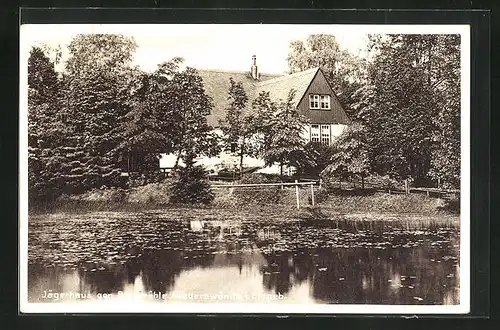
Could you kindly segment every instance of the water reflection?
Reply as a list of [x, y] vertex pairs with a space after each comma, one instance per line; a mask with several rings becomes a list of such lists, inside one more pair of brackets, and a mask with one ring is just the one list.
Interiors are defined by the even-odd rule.
[[459, 271], [458, 264], [458, 234], [456, 230], [441, 228], [425, 231], [409, 231], [390, 227], [386, 224], [366, 223], [293, 221], [272, 225], [266, 222], [241, 219], [221, 221], [212, 219], [181, 221], [165, 221], [152, 215], [147, 225], [140, 228], [120, 225], [107, 216], [108, 223], [100, 227], [99, 232], [104, 231], [107, 241], [91, 230], [80, 231], [102, 245], [94, 249], [83, 243], [79, 247], [67, 238], [78, 234], [79, 227], [87, 223], [81, 219], [73, 221], [74, 226], [57, 227], [41, 226], [36, 221], [30, 231], [31, 235], [37, 234], [38, 239], [30, 242], [30, 257], [28, 287], [30, 302], [39, 302], [124, 300], [128, 299], [167, 302], [235, 302], [399, 304], [458, 304]]

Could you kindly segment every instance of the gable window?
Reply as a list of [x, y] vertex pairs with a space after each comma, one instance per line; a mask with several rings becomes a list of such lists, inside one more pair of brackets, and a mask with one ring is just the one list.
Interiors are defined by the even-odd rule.
[[311, 94], [309, 95], [310, 109], [318, 109], [329, 110], [330, 108], [330, 95]]
[[320, 142], [320, 130], [319, 125], [311, 125], [311, 142]]
[[310, 105], [310, 109], [319, 109], [319, 95], [315, 95], [311, 94], [309, 96]]
[[330, 145], [330, 135], [331, 137], [330, 130], [330, 125], [321, 125], [321, 143], [326, 145]]
[[323, 109], [330, 109], [330, 96], [328, 95], [320, 95], [320, 108]]

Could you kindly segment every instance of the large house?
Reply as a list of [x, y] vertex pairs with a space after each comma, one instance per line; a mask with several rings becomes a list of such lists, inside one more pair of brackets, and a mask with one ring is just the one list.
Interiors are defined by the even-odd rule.
[[[252, 101], [263, 91], [269, 92], [271, 99], [278, 101], [286, 99], [291, 88], [296, 91], [294, 102], [299, 112], [309, 119], [309, 123], [302, 134], [306, 142], [312, 141], [327, 144], [331, 144], [334, 139], [341, 134], [343, 130], [350, 122], [335, 92], [328, 82], [320, 68], [315, 68], [292, 74], [273, 74], [259, 73], [255, 54], [252, 58], [252, 63], [250, 71], [198, 70], [204, 84], [206, 94], [213, 99], [214, 109], [207, 119], [209, 124], [217, 129], [225, 118], [228, 102], [228, 93], [230, 85], [230, 78], [237, 82], [241, 82], [248, 97], [248, 111], [251, 111]], [[238, 164], [238, 158], [229, 152], [225, 152], [217, 157], [208, 158], [200, 157], [197, 162], [210, 169], [225, 167]], [[263, 160], [245, 156], [243, 163], [246, 167], [262, 166], [261, 172], [278, 173], [279, 169], [276, 165], [265, 168]], [[160, 168], [171, 168], [175, 162], [175, 155], [164, 155], [160, 160]]]

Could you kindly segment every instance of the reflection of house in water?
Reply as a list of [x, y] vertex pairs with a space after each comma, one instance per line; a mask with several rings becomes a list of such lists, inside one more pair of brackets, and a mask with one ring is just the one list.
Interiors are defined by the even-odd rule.
[[190, 230], [198, 232], [208, 230], [212, 231], [214, 230], [218, 230], [218, 234], [217, 238], [222, 239], [226, 235], [231, 235], [240, 236], [242, 232], [241, 227], [241, 222], [230, 221], [212, 220], [191, 220], [190, 223]]

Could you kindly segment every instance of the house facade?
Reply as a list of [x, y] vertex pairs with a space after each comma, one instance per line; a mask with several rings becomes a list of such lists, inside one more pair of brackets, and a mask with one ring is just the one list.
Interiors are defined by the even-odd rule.
[[[254, 99], [262, 92], [269, 92], [271, 99], [277, 101], [286, 99], [291, 88], [296, 91], [294, 105], [300, 113], [308, 119], [309, 123], [304, 130], [303, 135], [305, 142], [317, 142], [329, 145], [339, 136], [350, 122], [335, 92], [328, 82], [324, 74], [320, 68], [314, 68], [301, 72], [285, 75], [260, 73], [256, 61], [256, 57], [252, 56], [252, 64], [249, 71], [197, 70], [203, 81], [206, 94], [212, 98], [214, 105], [213, 111], [207, 118], [208, 123], [218, 131], [222, 133], [220, 126], [226, 115], [226, 110], [229, 104], [228, 93], [230, 86], [230, 78], [241, 83], [248, 97], [247, 108], [243, 111], [252, 111], [251, 106]], [[216, 157], [200, 157], [197, 162], [213, 172], [218, 168], [231, 167], [239, 163], [239, 158], [229, 152], [224, 152]], [[246, 167], [261, 167], [260, 172], [271, 173], [279, 173], [279, 166], [264, 167], [264, 161], [253, 157], [245, 157], [242, 164]], [[160, 168], [172, 168], [176, 157], [172, 155], [163, 155], [160, 160]]]

